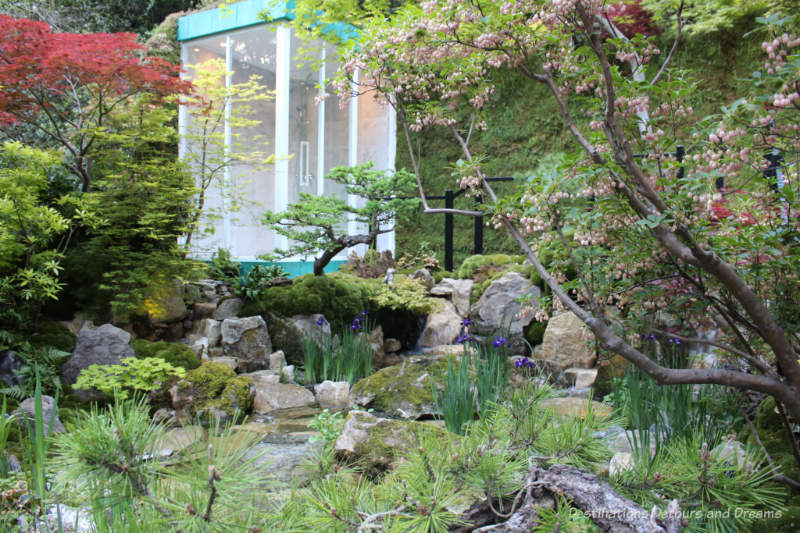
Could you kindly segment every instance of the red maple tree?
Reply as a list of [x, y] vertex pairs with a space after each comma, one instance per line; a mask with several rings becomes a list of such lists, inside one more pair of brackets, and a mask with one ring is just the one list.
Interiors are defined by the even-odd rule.
[[188, 91], [192, 85], [178, 78], [179, 67], [159, 58], [142, 57], [143, 46], [136, 42], [136, 34], [126, 33], [106, 34], [102, 33], [88, 34], [54, 33], [46, 23], [0, 15], [0, 130], [13, 139], [21, 136], [20, 124], [25, 124], [64, 147], [70, 155], [68, 166], [80, 178], [84, 192], [90, 189], [92, 182], [92, 159], [103, 146], [100, 136], [108, 126], [108, 118], [119, 106], [133, 97], [145, 93], [157, 100]]

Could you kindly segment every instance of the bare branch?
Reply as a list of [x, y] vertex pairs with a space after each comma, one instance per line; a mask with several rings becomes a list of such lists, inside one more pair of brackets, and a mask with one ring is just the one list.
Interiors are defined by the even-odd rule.
[[650, 83], [652, 86], [656, 83], [671, 61], [678, 46], [680, 41], [682, 29], [682, 13], [684, 6], [684, 0], [681, 0], [681, 3], [677, 12], [677, 33], [675, 39], [666, 59]]

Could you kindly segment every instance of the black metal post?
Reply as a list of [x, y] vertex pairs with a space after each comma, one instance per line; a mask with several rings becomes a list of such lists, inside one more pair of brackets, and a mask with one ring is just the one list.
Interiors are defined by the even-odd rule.
[[[473, 253], [476, 255], [483, 254], [483, 216], [475, 216], [474, 219], [474, 249]], [[480, 207], [483, 202], [483, 197], [480, 195], [475, 198]]]
[[[445, 271], [453, 271], [453, 213], [445, 213], [445, 234], [444, 238], [445, 250]], [[452, 190], [449, 189], [445, 191], [445, 207], [448, 209], [454, 209], [454, 194]]]
[[[682, 163], [685, 155], [685, 147], [682, 145], [678, 145], [676, 148], [676, 158], [678, 163]], [[685, 174], [685, 169], [682, 165], [678, 170], [677, 174], [677, 178], [680, 179], [684, 178]]]

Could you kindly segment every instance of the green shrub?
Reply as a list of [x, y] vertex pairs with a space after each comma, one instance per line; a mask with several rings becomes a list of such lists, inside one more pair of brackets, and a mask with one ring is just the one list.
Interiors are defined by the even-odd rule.
[[301, 314], [324, 313], [334, 329], [340, 329], [350, 323], [351, 318], [369, 307], [369, 293], [364, 286], [338, 276], [316, 276], [309, 274], [294, 279], [291, 285], [272, 287], [265, 290], [255, 299], [244, 304], [239, 316], [266, 315], [270, 312], [286, 317]]
[[131, 344], [137, 358], [160, 358], [174, 366], [182, 368], [186, 370], [192, 370], [200, 366], [200, 362], [193, 350], [186, 345], [179, 343], [172, 343], [164, 341], [153, 342], [142, 339], [135, 339]]
[[231, 254], [229, 250], [222, 248], [218, 248], [217, 252], [212, 256], [211, 263], [208, 267], [208, 273], [213, 279], [232, 283], [238, 279], [241, 271], [241, 264], [232, 260]]
[[122, 360], [120, 365], [91, 365], [80, 373], [73, 388], [87, 390], [96, 389], [108, 395], [114, 395], [121, 400], [127, 399], [131, 392], [140, 392], [147, 393], [158, 389], [173, 376], [181, 378], [185, 375], [185, 370], [179, 367], [175, 367], [161, 358], [156, 357], [139, 359], [130, 357]]
[[266, 288], [268, 288], [268, 283], [274, 279], [284, 277], [288, 277], [288, 273], [277, 263], [272, 265], [255, 265], [247, 271], [245, 275], [237, 279], [234, 286], [237, 293], [249, 300], [257, 299]]

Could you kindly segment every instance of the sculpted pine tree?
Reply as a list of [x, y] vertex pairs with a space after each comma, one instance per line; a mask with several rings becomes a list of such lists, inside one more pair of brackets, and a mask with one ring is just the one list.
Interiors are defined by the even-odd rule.
[[[404, 171], [384, 171], [371, 169], [372, 163], [350, 167], [336, 167], [325, 177], [345, 186], [348, 195], [356, 198], [353, 206], [346, 199], [335, 196], [319, 196], [301, 193], [299, 202], [289, 205], [286, 211], [278, 213], [267, 212], [262, 220], [269, 228], [289, 239], [289, 247], [285, 250], [275, 250], [272, 256], [284, 258], [317, 255], [314, 262], [314, 275], [323, 275], [325, 266], [343, 250], [361, 244], [371, 244], [379, 234], [393, 231], [396, 217], [405, 215], [417, 205], [418, 200], [411, 197], [414, 191], [414, 175]], [[348, 235], [348, 222], [353, 223], [366, 232]]]

